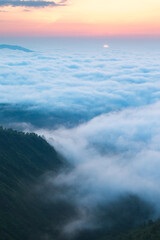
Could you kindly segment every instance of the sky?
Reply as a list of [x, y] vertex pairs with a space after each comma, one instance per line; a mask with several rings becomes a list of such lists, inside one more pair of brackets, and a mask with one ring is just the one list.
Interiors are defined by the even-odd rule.
[[159, 15], [160, 11], [160, 0], [90, 0], [45, 0], [0, 0], [0, 35], [3, 36], [79, 36], [138, 36], [147, 36], [156, 37], [160, 35], [160, 19]]

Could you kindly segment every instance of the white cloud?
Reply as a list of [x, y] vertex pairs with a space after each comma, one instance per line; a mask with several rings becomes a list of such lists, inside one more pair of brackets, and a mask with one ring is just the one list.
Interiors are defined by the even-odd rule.
[[70, 184], [77, 183], [81, 185], [76, 189], [82, 189], [79, 191], [83, 191], [83, 186], [89, 185], [88, 190], [83, 200], [87, 197], [94, 195], [92, 202], [94, 205], [94, 199], [97, 204], [97, 191], [99, 194], [100, 199], [105, 196], [108, 195], [109, 199], [116, 196], [121, 193], [130, 192], [140, 195], [144, 195], [148, 197], [148, 199], [153, 200], [158, 205], [160, 198], [159, 184], [160, 150], [158, 143], [160, 139], [160, 126], [159, 119], [160, 115], [159, 111], [160, 103], [143, 107], [117, 112], [99, 116], [88, 122], [72, 129], [59, 129], [55, 131], [40, 130], [38, 133], [45, 135], [49, 142], [55, 146], [68, 160], [76, 166], [75, 170], [71, 174], [59, 177], [59, 181]]
[[110, 49], [106, 52], [102, 51], [97, 53], [93, 51], [87, 53], [69, 52], [54, 48], [51, 52], [42, 52], [24, 53], [16, 51], [1, 50], [2, 57], [0, 61], [0, 87], [1, 91], [0, 102], [5, 103], [19, 104], [27, 102], [31, 104], [45, 107], [53, 110], [58, 109], [62, 112], [68, 113], [77, 112], [82, 112], [85, 121], [86, 120], [103, 113], [123, 109], [127, 107], [136, 107], [157, 102], [159, 99], [160, 86], [159, 81], [160, 75], [158, 61], [159, 52], [153, 52], [151, 56], [140, 53], [127, 51], [117, 51]]
[[64, 192], [64, 195], [76, 203], [78, 209], [85, 213], [81, 219], [81, 216], [65, 226], [64, 230], [71, 228], [73, 232], [78, 230], [81, 226], [82, 230], [85, 226], [91, 227], [94, 220], [92, 217], [96, 210], [97, 206], [109, 204], [124, 195], [131, 194], [135, 195], [153, 204], [157, 208], [156, 217], [159, 216], [160, 211], [159, 207], [160, 195], [159, 183], [160, 179], [159, 171], [160, 167], [160, 149], [159, 145], [160, 137], [160, 121], [159, 123], [160, 114], [159, 110], [160, 106], [160, 102], [155, 104], [142, 107], [128, 109], [121, 111], [102, 115], [95, 118], [90, 121], [72, 129], [61, 128], [53, 131], [49, 130], [38, 130], [37, 133], [45, 136], [49, 143], [53, 145], [74, 167], [72, 171], [59, 174], [56, 179], [50, 179], [53, 185], [71, 187], [71, 192]]

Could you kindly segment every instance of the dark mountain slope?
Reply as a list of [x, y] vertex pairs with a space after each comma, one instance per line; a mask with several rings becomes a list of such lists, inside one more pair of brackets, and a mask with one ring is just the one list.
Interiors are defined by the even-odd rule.
[[155, 222], [149, 221], [148, 224], [145, 224], [142, 226], [133, 231], [131, 231], [124, 233], [114, 235], [112, 234], [105, 237], [98, 240], [159, 240], [160, 238], [160, 220], [158, 220]]
[[52, 176], [61, 169], [65, 165], [61, 158], [57, 154], [55, 150], [43, 139], [34, 134], [27, 134], [21, 133], [11, 130], [4, 130], [0, 127], [0, 240], [11, 240], [40, 239], [51, 234], [53, 236], [57, 234], [55, 228], [52, 229], [52, 224], [56, 222], [55, 226], [58, 227], [58, 215], [60, 219], [62, 210], [64, 215], [66, 211], [69, 211], [69, 206], [64, 203], [59, 202], [58, 205], [49, 203], [43, 201], [43, 193], [35, 191], [35, 188], [41, 184], [39, 177], [43, 175], [47, 171], [52, 171]]

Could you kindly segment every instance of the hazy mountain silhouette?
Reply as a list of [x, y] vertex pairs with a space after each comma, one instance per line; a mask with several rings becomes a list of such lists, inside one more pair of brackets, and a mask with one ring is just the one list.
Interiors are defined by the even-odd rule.
[[15, 45], [1, 44], [0, 47], [0, 49], [4, 49], [17, 50], [25, 52], [33, 52], [32, 50], [16, 45]]

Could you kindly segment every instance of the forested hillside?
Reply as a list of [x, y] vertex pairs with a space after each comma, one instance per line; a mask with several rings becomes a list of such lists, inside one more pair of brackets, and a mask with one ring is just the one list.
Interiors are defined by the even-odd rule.
[[127, 228], [125, 233], [124, 233], [113, 235], [115, 234], [108, 235], [108, 236], [101, 239], [99, 240], [159, 240], [160, 238], [160, 220], [158, 220], [155, 222], [149, 221], [148, 223], [138, 228], [133, 231], [129, 231], [128, 233]]
[[40, 239], [52, 231], [50, 224], [58, 216], [52, 216], [59, 210], [53, 210], [53, 208], [57, 208], [57, 206], [49, 204], [43, 202], [43, 194], [39, 193], [34, 190], [35, 186], [39, 186], [41, 183], [39, 177], [48, 171], [51, 171], [54, 175], [64, 164], [53, 148], [43, 139], [35, 134], [21, 133], [11, 130], [5, 130], [0, 127], [0, 240], [11, 240]]

